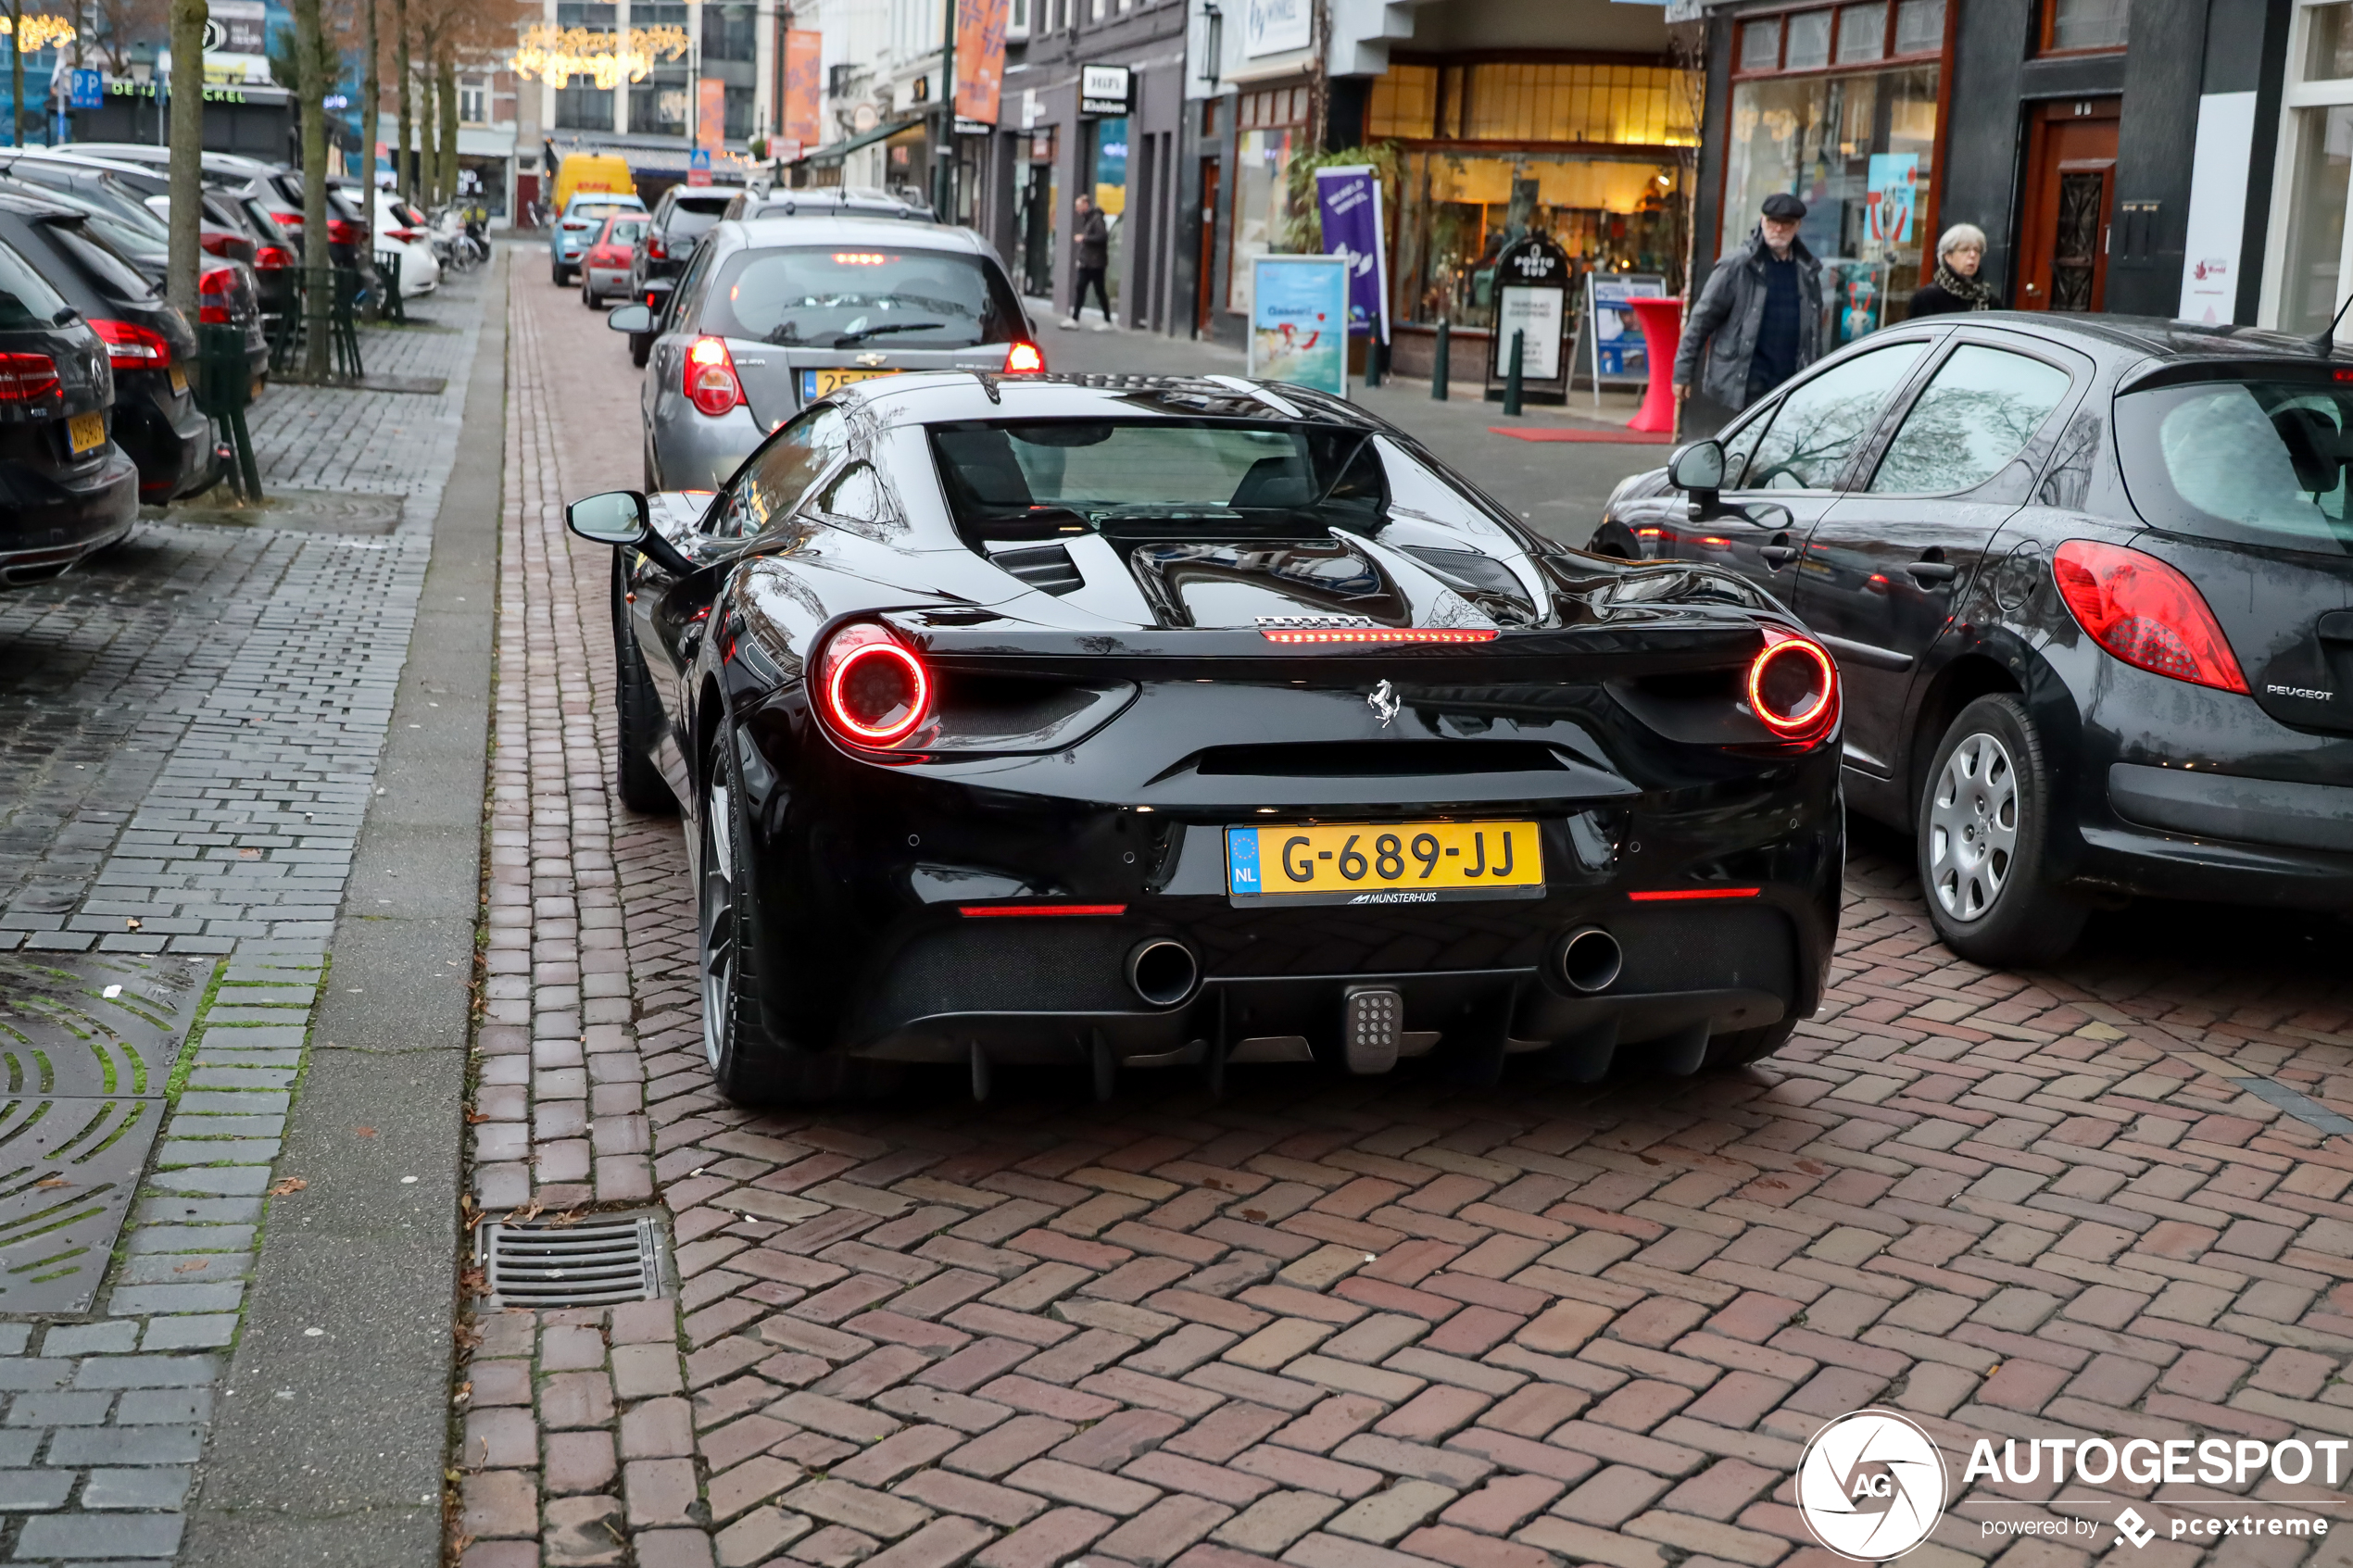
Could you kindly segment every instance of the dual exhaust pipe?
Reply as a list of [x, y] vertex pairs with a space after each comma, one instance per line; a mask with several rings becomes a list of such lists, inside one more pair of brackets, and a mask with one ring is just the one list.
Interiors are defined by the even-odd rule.
[[[1150, 937], [1138, 944], [1128, 954], [1124, 968], [1126, 981], [1133, 995], [1151, 1007], [1164, 1009], [1181, 1005], [1195, 994], [1201, 980], [1200, 960], [1189, 947], [1170, 937]], [[1589, 925], [1572, 930], [1555, 943], [1552, 956], [1553, 971], [1570, 990], [1582, 995], [1599, 994], [1614, 985], [1623, 971], [1624, 954], [1617, 938], [1601, 926]]]

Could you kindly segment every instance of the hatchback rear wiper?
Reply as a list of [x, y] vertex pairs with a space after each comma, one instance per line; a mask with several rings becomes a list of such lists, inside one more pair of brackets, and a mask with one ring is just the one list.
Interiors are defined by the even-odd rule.
[[933, 330], [946, 327], [947, 323], [937, 321], [890, 323], [870, 327], [857, 332], [837, 334], [831, 347], [837, 348], [849, 346], [872, 336], [923, 330]]

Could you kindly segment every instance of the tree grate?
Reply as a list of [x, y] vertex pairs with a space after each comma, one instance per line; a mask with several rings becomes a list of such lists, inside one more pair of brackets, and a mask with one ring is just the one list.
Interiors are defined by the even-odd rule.
[[479, 1227], [475, 1259], [483, 1269], [491, 1308], [543, 1310], [603, 1306], [661, 1297], [670, 1277], [666, 1236], [659, 1216], [650, 1210], [590, 1216], [569, 1223], [490, 1222]]

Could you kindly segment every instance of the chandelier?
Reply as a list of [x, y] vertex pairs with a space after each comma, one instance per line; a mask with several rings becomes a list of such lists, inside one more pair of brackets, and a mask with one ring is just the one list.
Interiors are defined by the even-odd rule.
[[[62, 18], [44, 16], [30, 16], [23, 19], [23, 33], [15, 40], [18, 53], [27, 55], [37, 53], [52, 44], [71, 41], [77, 34], [71, 22]], [[0, 35], [10, 35], [13, 31], [11, 19], [0, 15]]]
[[684, 28], [673, 26], [634, 28], [616, 32], [576, 27], [560, 27], [542, 22], [522, 29], [512, 59], [512, 69], [524, 80], [535, 78], [560, 88], [575, 77], [591, 77], [600, 90], [612, 90], [624, 82], [645, 81], [657, 59], [676, 59], [686, 54], [691, 44]]

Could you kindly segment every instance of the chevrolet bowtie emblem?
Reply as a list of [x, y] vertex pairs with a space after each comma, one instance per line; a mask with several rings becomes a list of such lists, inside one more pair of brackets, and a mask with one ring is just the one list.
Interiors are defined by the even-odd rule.
[[887, 357], [884, 354], [869, 352], [856, 357], [855, 362], [860, 365], [870, 368], [882, 366], [887, 362]]

